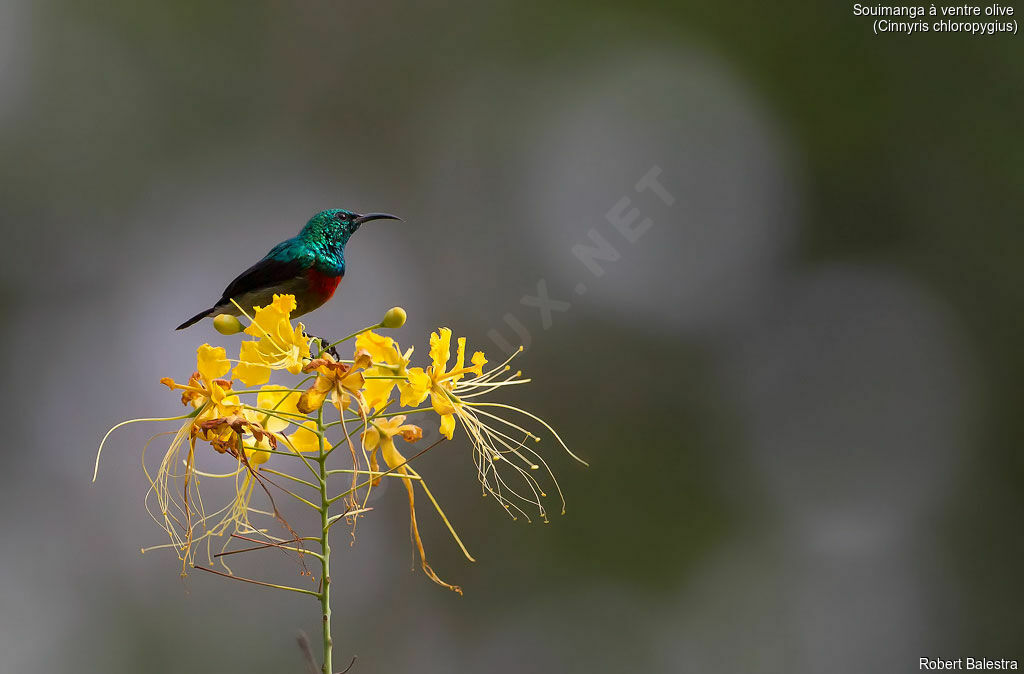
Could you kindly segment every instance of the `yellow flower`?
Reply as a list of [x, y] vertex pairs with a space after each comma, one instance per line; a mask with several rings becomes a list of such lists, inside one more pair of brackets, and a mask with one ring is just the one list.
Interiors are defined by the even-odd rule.
[[[364, 387], [364, 395], [368, 409], [376, 410], [382, 408], [389, 398], [394, 387], [398, 386], [400, 394], [400, 403], [404, 406], [411, 406], [417, 404], [414, 400], [418, 392], [412, 383], [408, 380], [410, 375], [407, 369], [414, 349], [410, 347], [403, 354], [393, 338], [380, 335], [372, 331], [365, 331], [356, 338], [356, 350], [368, 353], [375, 365], [366, 369], [365, 374], [367, 378]], [[419, 380], [422, 385], [425, 375], [420, 375]]]
[[230, 370], [230, 364], [227, 359], [225, 349], [204, 344], [197, 349], [197, 371], [192, 374], [187, 384], [179, 384], [166, 377], [160, 380], [172, 390], [182, 390], [182, 404], [192, 406], [199, 411], [189, 423], [191, 427], [191, 436], [210, 441], [220, 453], [239, 446], [230, 430], [213, 432], [211, 428], [201, 425], [215, 418], [230, 416], [238, 413], [240, 402], [235, 394], [231, 393], [232, 381], [220, 378]]
[[[253, 469], [266, 462], [271, 454], [265, 450], [276, 447], [277, 435], [291, 423], [298, 424], [307, 418], [296, 407], [299, 394], [278, 386], [263, 386], [257, 397], [257, 407], [272, 412], [273, 415], [242, 405], [237, 395], [231, 392], [232, 381], [218, 378], [231, 370], [224, 348], [203, 344], [197, 351], [197, 370], [186, 385], [179, 385], [169, 378], [160, 380], [170, 388], [182, 390], [182, 403], [200, 410], [190, 422], [190, 437], [208, 441], [216, 451], [238, 457], [243, 449]], [[244, 434], [250, 434], [256, 450], [244, 445]]]
[[[422, 428], [411, 424], [404, 424], [406, 416], [401, 415], [388, 419], [375, 419], [363, 435], [364, 448], [370, 450], [370, 468], [374, 473], [378, 473], [377, 453], [379, 449], [382, 458], [390, 470], [402, 476], [402, 481], [405, 485], [408, 499], [410, 516], [410, 533], [418, 552], [424, 573], [437, 584], [462, 594], [461, 588], [445, 582], [438, 577], [425, 558], [425, 550], [418, 529], [415, 508], [415, 496], [412, 477], [419, 478], [406, 461], [395, 445], [394, 438], [399, 435], [407, 442], [415, 442], [422, 438]], [[371, 482], [374, 486], [379, 483], [379, 475]], [[456, 535], [456, 540], [465, 552], [461, 542]], [[428, 490], [427, 495], [434, 501]], [[467, 551], [466, 555], [472, 561]]]
[[234, 376], [248, 386], [254, 386], [269, 381], [271, 370], [259, 349], [259, 343], [252, 341], [243, 341], [240, 346], [239, 361], [235, 368]]
[[339, 412], [349, 407], [353, 398], [360, 402], [362, 398], [361, 390], [364, 384], [363, 373], [357, 370], [368, 367], [371, 361], [368, 352], [357, 352], [354, 363], [350, 365], [336, 361], [330, 354], [325, 353], [305, 365], [303, 372], [317, 372], [314, 384], [302, 394], [297, 403], [298, 411], [307, 414], [321, 407], [329, 395]]
[[[497, 366], [486, 372], [482, 368], [487, 362], [482, 352], [474, 352], [470, 366], [465, 366], [466, 340], [459, 337], [454, 365], [449, 369], [448, 365], [451, 355], [451, 329], [443, 328], [431, 335], [430, 344], [431, 365], [427, 369], [409, 368], [410, 402], [416, 406], [429, 396], [433, 409], [441, 418], [440, 432], [448, 439], [452, 439], [457, 420], [465, 431], [471, 443], [479, 481], [485, 493], [489, 493], [515, 517], [517, 513], [530, 518], [520, 505], [528, 504], [535, 508], [546, 522], [547, 514], [542, 500], [547, 494], [532, 473], [543, 465], [561, 495], [558, 484], [543, 458], [528, 445], [527, 441], [539, 442], [540, 438], [522, 426], [497, 414], [504, 410], [518, 413], [543, 426], [572, 457], [585, 464], [581, 459], [571, 452], [554, 430], [540, 418], [524, 410], [506, 404], [484, 401], [481, 397], [499, 388], [528, 382], [518, 371], [508, 376], [503, 376], [510, 368], [508, 364], [522, 349]], [[506, 466], [518, 476], [519, 484], [498, 474], [500, 466]]]
[[256, 308], [251, 323], [243, 332], [258, 339], [241, 342], [238, 364], [233, 376], [250, 387], [268, 382], [272, 370], [284, 369], [293, 374], [298, 374], [310, 356], [310, 339], [305, 335], [303, 323], [299, 323], [293, 328], [289, 319], [297, 304], [293, 295], [274, 295], [273, 302], [269, 306]]
[[450, 353], [451, 330], [445, 327], [430, 335], [430, 355], [432, 363], [425, 371], [421, 368], [412, 368], [408, 370], [409, 393], [406, 401], [401, 401], [404, 406], [416, 406], [429, 395], [433, 409], [441, 418], [440, 432], [449, 440], [453, 437], [455, 425], [455, 415], [463, 402], [454, 394], [457, 382], [470, 372], [480, 377], [483, 373], [483, 367], [487, 362], [483, 353], [478, 351], [473, 354], [470, 367], [465, 367], [466, 338], [459, 337], [455, 364], [451, 371], [447, 369]]
[[[273, 433], [288, 425], [278, 418], [259, 414], [242, 405], [237, 395], [231, 392], [232, 381], [219, 378], [230, 370], [230, 364], [226, 357], [225, 349], [204, 344], [197, 351], [197, 370], [186, 385], [176, 384], [170, 377], [160, 380], [170, 388], [182, 390], [182, 403], [200, 410], [190, 422], [190, 436], [209, 442], [218, 453], [228, 453], [238, 458], [243, 450], [243, 435], [248, 432], [256, 443], [276, 443]], [[277, 387], [263, 387], [271, 391], [260, 393], [258, 406], [279, 404], [280, 394], [275, 397], [271, 394]], [[257, 453], [253, 468], [269, 459], [270, 454], [264, 451]], [[292, 405], [282, 410], [282, 414], [289, 412], [297, 413], [292, 395]], [[246, 448], [246, 457], [252, 453]]]
[[[371, 451], [370, 458], [370, 468], [374, 473], [378, 472], [377, 451], [379, 447], [383, 458], [389, 468], [404, 475], [410, 474], [408, 466], [400, 466], [405, 460], [394, 445], [393, 436], [400, 435], [406, 442], [413, 443], [422, 438], [422, 429], [416, 425], [404, 424], [406, 415], [399, 415], [389, 419], [383, 418], [372, 421], [368, 430], [363, 433], [364, 447]], [[372, 483], [375, 487], [380, 480], [379, 475], [373, 479]]]
[[[173, 390], [182, 389], [182, 404], [190, 404], [198, 410], [209, 402], [224, 403], [226, 393], [231, 387], [231, 382], [222, 378], [231, 368], [224, 348], [203, 344], [197, 350], [197, 369], [191, 376], [188, 383], [182, 386], [167, 376], [159, 380]], [[236, 399], [232, 404], [238, 404]]]
[[225, 349], [221, 347], [213, 347], [208, 344], [203, 344], [197, 350], [197, 369], [203, 378], [208, 381], [222, 377], [227, 374], [230, 369], [230, 364], [227, 359]]
[[[242, 403], [232, 389], [232, 381], [222, 378], [231, 368], [224, 349], [204, 344], [197, 349], [197, 370], [183, 386], [168, 378], [160, 380], [170, 388], [182, 391], [182, 403], [197, 409], [175, 435], [155, 475], [147, 474], [151, 488], [147, 498], [154, 496], [159, 507], [159, 514], [151, 512], [168, 534], [182, 561], [184, 571], [192, 563], [194, 545], [231, 529], [249, 531], [247, 506], [257, 479], [256, 472], [270, 457], [277, 444], [275, 417], [259, 413]], [[193, 479], [196, 474], [207, 477], [236, 477], [236, 494], [231, 506], [213, 513], [204, 511], [199, 491], [199, 482]], [[238, 470], [226, 475], [212, 475], [196, 469], [195, 443], [197, 439], [208, 441], [217, 452], [235, 457], [239, 461]], [[283, 394], [272, 390], [260, 394], [262, 403], [270, 407], [290, 399]], [[297, 413], [292, 395], [292, 406], [284, 405], [284, 413]], [[182, 488], [176, 496], [172, 487], [177, 482]], [[264, 420], [274, 427], [274, 432], [263, 425]], [[185, 472], [179, 472], [183, 463]]]

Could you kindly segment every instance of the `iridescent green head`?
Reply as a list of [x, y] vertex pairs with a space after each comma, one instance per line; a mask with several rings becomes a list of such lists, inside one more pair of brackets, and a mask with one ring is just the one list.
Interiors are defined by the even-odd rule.
[[308, 239], [322, 241], [333, 247], [343, 247], [363, 223], [378, 219], [386, 219], [401, 220], [396, 216], [383, 213], [373, 213], [361, 215], [344, 209], [327, 209], [312, 216], [299, 235]]

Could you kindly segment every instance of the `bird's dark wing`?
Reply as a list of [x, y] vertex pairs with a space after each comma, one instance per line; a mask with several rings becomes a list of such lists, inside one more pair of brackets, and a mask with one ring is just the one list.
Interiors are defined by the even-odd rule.
[[268, 255], [244, 271], [227, 286], [218, 304], [226, 303], [233, 297], [238, 297], [248, 292], [277, 286], [301, 276], [314, 264], [315, 256], [311, 251], [303, 250], [290, 241], [286, 241], [272, 249]]

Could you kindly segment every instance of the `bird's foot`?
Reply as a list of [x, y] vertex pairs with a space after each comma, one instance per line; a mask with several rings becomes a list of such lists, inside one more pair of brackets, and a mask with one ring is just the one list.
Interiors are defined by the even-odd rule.
[[327, 348], [323, 348], [331, 344], [331, 340], [311, 334], [307, 332], [305, 336], [319, 341], [321, 352], [325, 352], [329, 354], [337, 360], [341, 359], [334, 345]]

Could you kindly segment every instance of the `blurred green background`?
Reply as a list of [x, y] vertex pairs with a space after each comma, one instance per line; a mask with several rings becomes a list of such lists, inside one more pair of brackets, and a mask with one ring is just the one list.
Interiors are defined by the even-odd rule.
[[[479, 563], [466, 565], [436, 517], [421, 515], [429, 555], [439, 575], [466, 588], [462, 599], [435, 586], [413, 567], [402, 491], [383, 489], [353, 548], [340, 544], [336, 662], [359, 654], [355, 672], [916, 672], [918, 657], [1021, 658], [1022, 541], [1021, 292], [1024, 62], [1015, 36], [872, 35], [870, 22], [842, 3], [497, 2], [493, 3], [77, 2], [0, 2], [0, 179], [3, 250], [5, 464], [0, 479], [0, 672], [300, 672], [295, 632], [318, 630], [316, 603], [199, 574], [180, 581], [174, 554], [137, 550], [163, 540], [142, 509], [141, 428], [122, 431], [108, 447], [97, 485], [89, 485], [95, 445], [120, 418], [179, 413], [159, 377], [187, 378], [198, 342], [234, 345], [205, 324], [183, 334], [171, 328], [212, 300], [232, 277], [324, 207], [395, 212], [406, 222], [368, 225], [349, 244], [349, 272], [335, 300], [307, 320], [314, 334], [347, 334], [400, 303], [412, 317], [397, 337], [423, 353], [428, 330], [445, 324], [497, 357], [502, 340], [529, 344], [520, 366], [535, 379], [515, 400], [545, 415], [592, 465], [586, 470], [544, 443], [570, 505], [548, 525], [511, 522], [492, 501], [481, 502], [466, 444], [454, 442], [419, 464]], [[610, 221], [632, 210], [651, 223], [631, 242]], [[572, 250], [604, 240], [617, 258], [587, 264]], [[540, 285], [564, 309], [545, 317], [526, 301]], [[295, 569], [268, 556], [256, 572], [288, 577]], [[653, 171], [668, 198], [636, 184]]]

